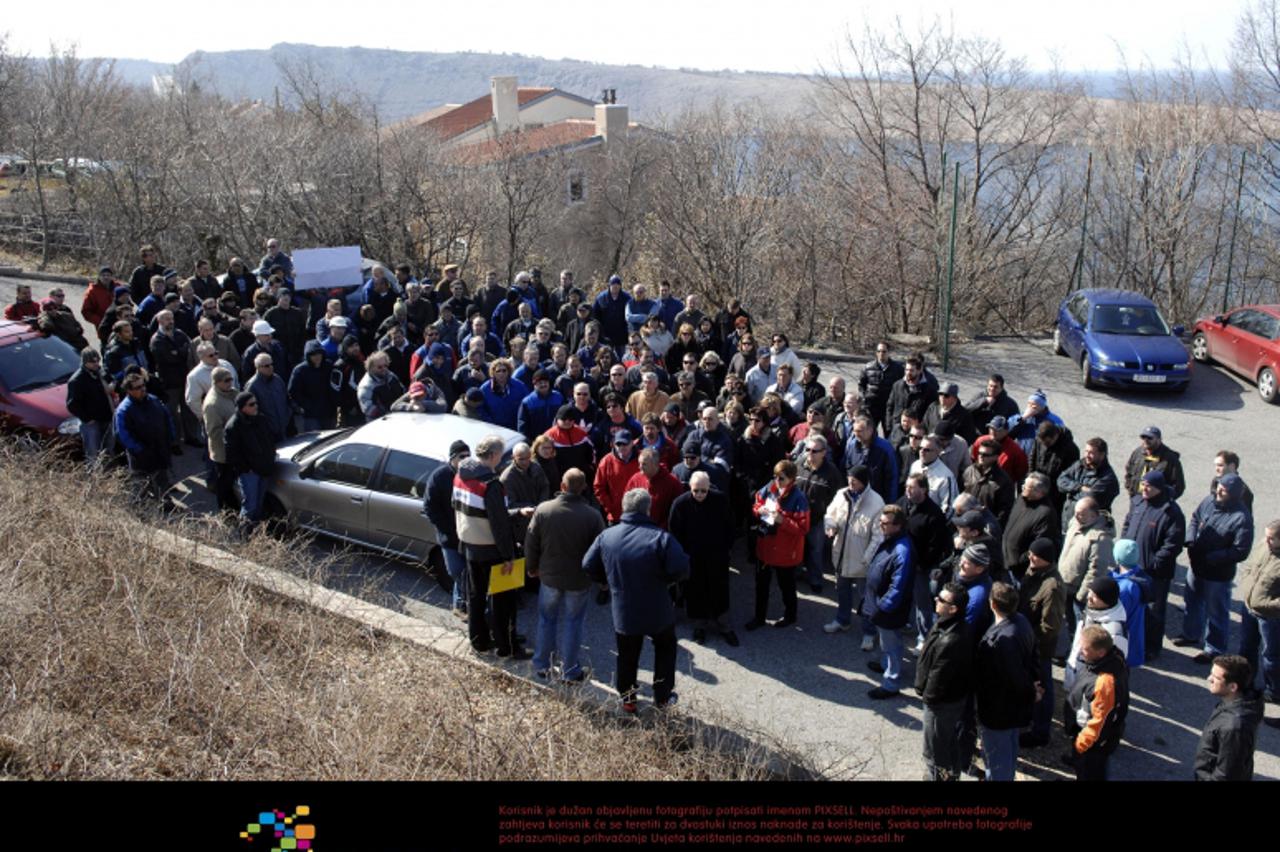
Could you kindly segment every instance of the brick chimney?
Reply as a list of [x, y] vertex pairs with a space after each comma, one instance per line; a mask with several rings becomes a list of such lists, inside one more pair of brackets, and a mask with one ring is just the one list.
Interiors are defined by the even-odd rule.
[[595, 104], [595, 125], [596, 135], [602, 136], [607, 144], [611, 141], [625, 141], [629, 125], [628, 106], [609, 103]]
[[519, 125], [518, 108], [517, 78], [513, 76], [493, 76], [491, 80], [491, 95], [492, 111], [496, 133], [501, 134], [518, 129]]

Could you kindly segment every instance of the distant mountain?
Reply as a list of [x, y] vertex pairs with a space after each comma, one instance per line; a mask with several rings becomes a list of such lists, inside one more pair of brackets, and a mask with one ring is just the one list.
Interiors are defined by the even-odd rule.
[[[488, 93], [492, 75], [516, 75], [523, 86], [550, 86], [597, 100], [604, 88], [616, 89], [618, 102], [630, 106], [633, 119], [650, 120], [677, 113], [687, 106], [720, 97], [729, 103], [758, 99], [801, 107], [812, 89], [804, 75], [657, 68], [634, 65], [609, 65], [565, 59], [555, 60], [512, 54], [408, 52], [362, 48], [334, 48], [280, 43], [267, 50], [195, 52], [178, 64], [179, 72], [189, 71], [195, 79], [228, 97], [273, 101], [278, 86], [282, 97], [288, 97], [278, 62], [298, 66], [309, 64], [325, 87], [359, 94], [376, 104], [384, 120], [396, 121], [446, 103], [463, 103]], [[117, 71], [130, 82], [149, 86], [152, 74], [172, 72], [173, 66], [136, 60], [117, 60]]]
[[[719, 98], [730, 104], [755, 100], [782, 112], [807, 108], [815, 89], [804, 75], [760, 72], [712, 71], [595, 63], [568, 59], [556, 60], [516, 54], [409, 52], [355, 47], [338, 48], [282, 43], [268, 49], [210, 52], [198, 51], [185, 58], [176, 68], [229, 98], [273, 101], [278, 91], [287, 101], [289, 89], [281, 74], [280, 64], [296, 67], [309, 66], [325, 89], [358, 94], [376, 104], [383, 119], [390, 123], [447, 103], [463, 103], [488, 93], [492, 75], [516, 75], [521, 86], [551, 86], [596, 100], [604, 88], [616, 89], [618, 102], [629, 105], [633, 119], [653, 121], [680, 113], [685, 108]], [[149, 86], [153, 75], [172, 73], [176, 66], [134, 59], [117, 59], [116, 70], [128, 82]], [[1114, 73], [1089, 72], [1075, 75], [1095, 97], [1108, 98], [1116, 93]], [[1031, 85], [1048, 83], [1048, 75], [1031, 75]]]

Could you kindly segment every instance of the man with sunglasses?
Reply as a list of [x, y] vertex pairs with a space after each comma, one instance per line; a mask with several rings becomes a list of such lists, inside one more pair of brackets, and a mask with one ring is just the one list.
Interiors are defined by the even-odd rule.
[[925, 640], [917, 667], [914, 685], [923, 702], [923, 756], [925, 764], [925, 781], [959, 781], [962, 772], [959, 730], [966, 700], [973, 690], [973, 640], [965, 616], [968, 605], [968, 591], [957, 582], [949, 582], [939, 590], [934, 599], [935, 621]]
[[1131, 454], [1125, 467], [1124, 482], [1127, 491], [1131, 498], [1139, 493], [1143, 476], [1153, 470], [1160, 471], [1163, 475], [1169, 500], [1177, 501], [1185, 489], [1185, 479], [1180, 459], [1180, 454], [1163, 443], [1161, 430], [1155, 426], [1147, 426], [1140, 434], [1141, 443]]

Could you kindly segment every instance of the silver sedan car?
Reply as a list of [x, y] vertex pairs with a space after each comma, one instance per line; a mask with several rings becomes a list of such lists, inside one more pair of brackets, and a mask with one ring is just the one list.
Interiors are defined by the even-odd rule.
[[503, 437], [506, 449], [504, 464], [514, 446], [524, 440], [520, 433], [456, 415], [396, 412], [356, 428], [302, 434], [277, 446], [276, 472], [267, 489], [267, 512], [286, 518], [289, 525], [403, 559], [428, 563], [439, 562], [435, 529], [423, 513], [426, 482], [432, 471], [447, 463], [449, 446], [458, 439], [474, 448], [482, 437], [495, 434]]

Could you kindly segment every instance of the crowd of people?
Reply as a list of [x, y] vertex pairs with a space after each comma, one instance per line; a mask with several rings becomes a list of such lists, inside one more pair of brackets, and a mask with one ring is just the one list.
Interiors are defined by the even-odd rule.
[[[1172, 645], [1194, 647], [1219, 705], [1204, 732], [1193, 770], [1197, 778], [1249, 779], [1263, 704], [1280, 698], [1280, 520], [1270, 521], [1255, 547], [1252, 496], [1229, 449], [1216, 454], [1207, 492], [1194, 487], [1157, 426], [1147, 427], [1118, 472], [1102, 437], [1079, 440], [1038, 389], [1016, 403], [998, 373], [967, 403], [955, 383], [939, 383], [918, 354], [897, 361], [884, 341], [855, 377], [829, 376], [794, 352], [784, 332], [762, 335], [738, 299], [705, 313], [696, 293], [677, 298], [665, 280], [654, 294], [615, 275], [593, 296], [566, 269], [549, 288], [536, 267], [503, 284], [493, 271], [474, 289], [449, 265], [436, 280], [417, 281], [409, 264], [375, 268], [361, 287], [294, 291], [290, 259], [272, 239], [256, 269], [233, 257], [220, 281], [203, 260], [183, 279], [147, 245], [126, 283], [105, 266], [84, 294], [80, 315], [99, 337], [91, 347], [58, 289], [38, 304], [24, 287], [4, 316], [28, 321], [80, 348], [82, 365], [66, 388], [90, 465], [122, 449], [143, 499], [165, 499], [173, 456], [186, 444], [204, 453], [208, 489], [248, 532], [260, 521], [276, 445], [293, 433], [359, 424], [395, 411], [448, 412], [518, 431], [524, 438], [504, 468], [504, 441], [495, 434], [471, 448], [459, 440], [426, 484], [424, 502], [474, 651], [531, 661], [538, 678], [581, 683], [580, 639], [591, 599], [610, 606], [619, 650], [616, 683], [625, 712], [638, 712], [637, 668], [645, 636], [654, 644], [654, 705], [675, 703], [676, 628], [682, 611], [696, 642], [742, 643], [730, 614], [731, 556], [744, 538], [756, 597], [742, 630], [785, 629], [797, 622], [800, 582], [819, 597], [834, 580], [835, 616], [823, 629], [832, 638], [851, 632], [879, 681], [868, 698], [892, 703], [912, 684], [923, 702], [926, 777], [950, 781], [972, 771], [980, 749], [986, 779], [1013, 779], [1019, 750], [1046, 747], [1058, 711], [1069, 739], [1064, 759], [1081, 779], [1105, 779], [1129, 712], [1129, 673], [1161, 655], [1176, 561], [1186, 553], [1185, 617]], [[519, 587], [505, 589], [520, 557], [538, 597], [534, 651], [526, 651], [516, 618]], [[1236, 654], [1228, 647], [1233, 582], [1241, 587], [1244, 622]], [[772, 586], [778, 586], [782, 613], [770, 619]], [[1122, 526], [1112, 513], [1117, 500], [1129, 501]]]

